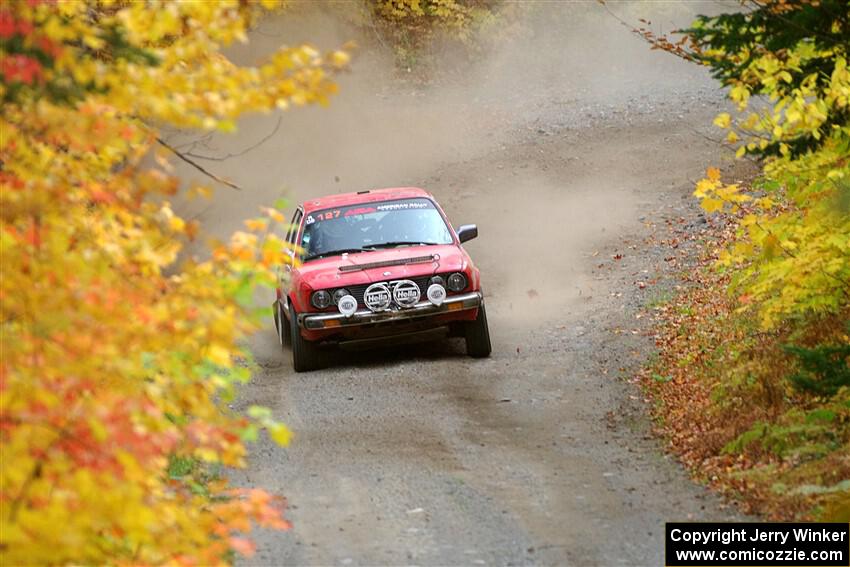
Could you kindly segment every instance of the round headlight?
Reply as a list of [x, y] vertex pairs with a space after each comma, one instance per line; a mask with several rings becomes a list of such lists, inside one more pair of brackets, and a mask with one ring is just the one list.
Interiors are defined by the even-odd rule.
[[311, 302], [313, 306], [319, 309], [324, 309], [330, 306], [331, 300], [331, 296], [326, 290], [320, 290], [313, 293], [311, 297]]
[[446, 286], [444, 278], [438, 275], [431, 278], [430, 279], [428, 283], [430, 287], [430, 285], [439, 285], [444, 287]]
[[447, 286], [449, 290], [456, 292], [460, 292], [467, 287], [467, 280], [463, 273], [456, 272], [448, 276], [447, 282]]
[[340, 288], [335, 290], [332, 296], [332, 300], [334, 305], [338, 305], [341, 298], [345, 296], [350, 294], [348, 290], [344, 288]]

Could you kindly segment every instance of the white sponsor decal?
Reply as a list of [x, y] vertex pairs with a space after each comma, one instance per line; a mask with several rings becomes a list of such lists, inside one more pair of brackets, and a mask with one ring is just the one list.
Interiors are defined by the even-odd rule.
[[394, 210], [417, 209], [421, 209], [430, 208], [429, 203], [419, 202], [403, 202], [399, 203], [380, 204], [375, 207], [379, 211], [390, 211]]

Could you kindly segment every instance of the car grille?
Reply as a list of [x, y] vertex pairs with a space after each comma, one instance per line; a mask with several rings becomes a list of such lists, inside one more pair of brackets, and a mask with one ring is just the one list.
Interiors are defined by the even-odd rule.
[[[373, 284], [369, 283], [369, 284], [346, 286], [346, 289], [357, 299], [359, 307], [366, 307], [364, 300], [364, 294], [366, 289]], [[428, 282], [433, 276], [429, 275], [424, 277], [408, 278], [415, 283], [419, 288], [422, 299], [425, 299], [425, 295], [428, 287]], [[386, 280], [385, 283], [391, 281], [399, 281], [397, 280]]]

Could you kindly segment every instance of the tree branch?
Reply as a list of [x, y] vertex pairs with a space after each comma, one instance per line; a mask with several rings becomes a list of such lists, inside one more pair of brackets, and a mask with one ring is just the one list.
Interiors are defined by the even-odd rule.
[[159, 137], [156, 137], [156, 141], [161, 145], [169, 150], [180, 159], [193, 167], [199, 171], [217, 182], [237, 190], [243, 190], [240, 186], [217, 175], [209, 171], [163, 140]]
[[236, 153], [229, 153], [222, 157], [214, 156], [200, 155], [192, 152], [192, 148], [188, 151], [184, 153], [184, 156], [199, 159], [213, 161], [224, 161], [233, 157], [239, 157], [258, 147], [273, 137], [278, 131], [282, 123], [282, 116], [279, 116], [276, 124], [272, 131], [260, 140], [259, 141]]

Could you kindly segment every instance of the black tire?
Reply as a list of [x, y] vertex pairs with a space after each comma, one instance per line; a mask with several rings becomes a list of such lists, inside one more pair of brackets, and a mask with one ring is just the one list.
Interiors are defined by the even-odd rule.
[[477, 358], [487, 358], [491, 353], [491, 344], [485, 308], [483, 304], [479, 307], [476, 319], [465, 324], [465, 337], [467, 354], [472, 357]]
[[274, 319], [279, 341], [283, 349], [291, 345], [291, 328], [283, 310], [282, 305], [280, 301], [276, 301], [274, 305]]
[[301, 335], [297, 322], [297, 314], [291, 304], [290, 307], [290, 319], [289, 323], [290, 329], [293, 367], [296, 372], [308, 372], [322, 367], [322, 358], [318, 347], [315, 343], [305, 340]]

